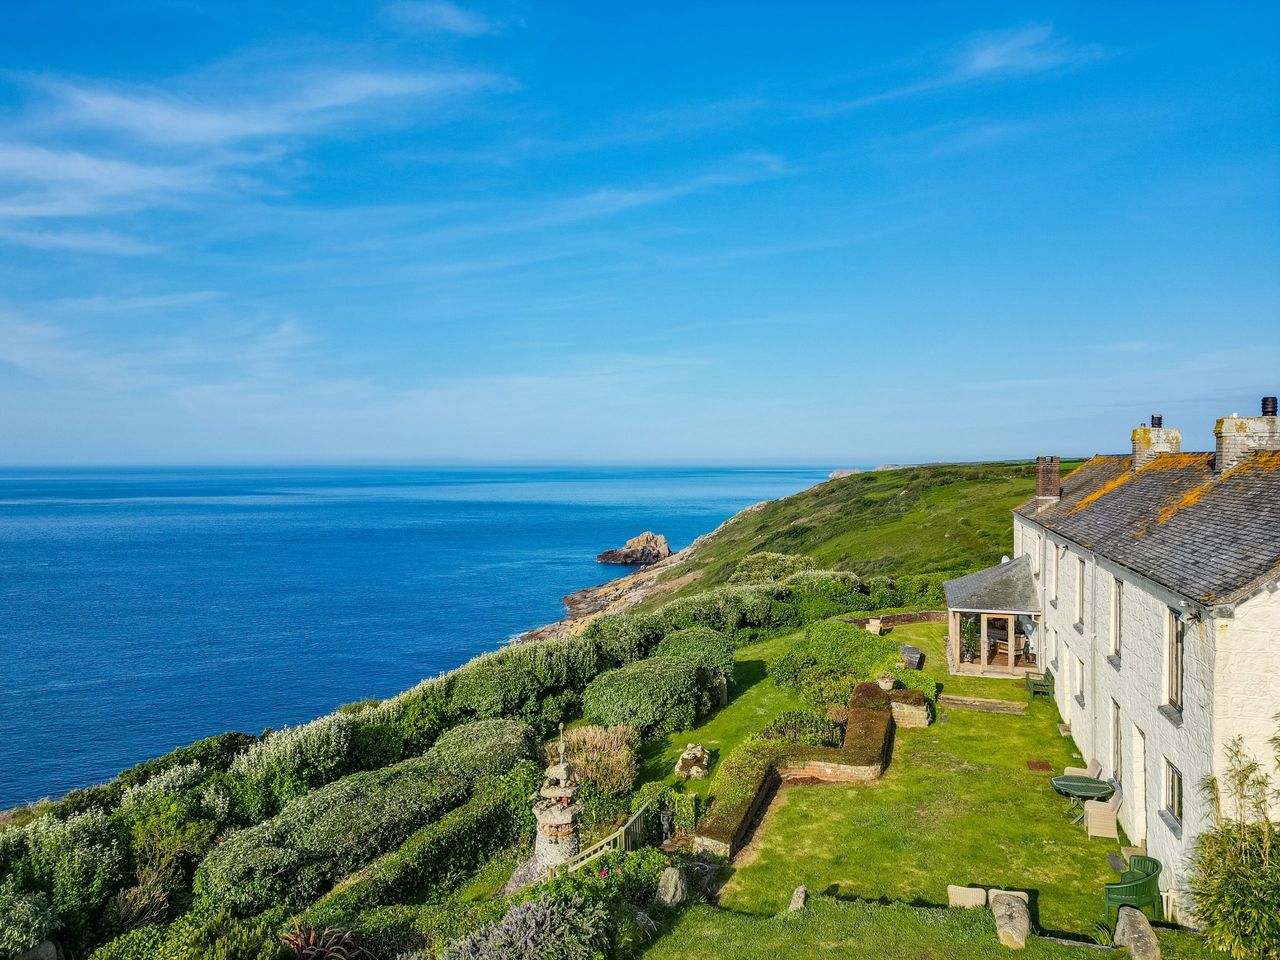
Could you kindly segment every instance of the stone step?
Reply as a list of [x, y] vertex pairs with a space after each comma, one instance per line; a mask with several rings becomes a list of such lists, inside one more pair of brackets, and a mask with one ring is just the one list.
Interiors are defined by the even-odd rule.
[[1027, 707], [1026, 702], [1010, 701], [1006, 700], [943, 694], [938, 697], [938, 705], [961, 709], [1012, 714], [1025, 714]]

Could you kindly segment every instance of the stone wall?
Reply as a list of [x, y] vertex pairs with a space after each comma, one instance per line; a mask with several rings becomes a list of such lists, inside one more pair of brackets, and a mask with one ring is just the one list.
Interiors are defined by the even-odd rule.
[[924, 610], [882, 615], [877, 617], [839, 618], [866, 630], [868, 623], [873, 619], [879, 620], [882, 629], [888, 629], [897, 626], [919, 623], [947, 623], [948, 612], [944, 610]]

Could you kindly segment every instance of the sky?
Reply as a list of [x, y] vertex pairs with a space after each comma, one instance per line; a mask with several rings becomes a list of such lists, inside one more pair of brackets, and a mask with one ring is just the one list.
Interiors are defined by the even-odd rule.
[[0, 464], [578, 463], [854, 465], [1124, 451], [1130, 429], [1155, 411], [1183, 431], [1185, 449], [1211, 449], [1213, 420], [1280, 392], [1280, 12], [1278, 4], [684, 3], [358, 2], [7, 0], [0, 37]]

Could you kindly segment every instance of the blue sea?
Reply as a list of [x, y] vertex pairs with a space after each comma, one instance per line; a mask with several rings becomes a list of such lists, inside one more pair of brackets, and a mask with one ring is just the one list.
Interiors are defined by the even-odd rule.
[[295, 468], [283, 469], [0, 470], [0, 809], [108, 779], [126, 766], [213, 733], [302, 723], [354, 699], [386, 697], [563, 615], [562, 595], [627, 572], [593, 562], [595, 554], [648, 529], [663, 533], [677, 550], [748, 504], [800, 491], [826, 478], [820, 469], [414, 469]]

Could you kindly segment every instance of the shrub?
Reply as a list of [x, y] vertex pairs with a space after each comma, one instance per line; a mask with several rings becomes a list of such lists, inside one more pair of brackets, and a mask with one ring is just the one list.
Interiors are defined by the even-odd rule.
[[655, 615], [665, 624], [666, 632], [699, 626], [708, 627], [733, 636], [742, 628], [772, 626], [787, 622], [792, 612], [787, 604], [776, 605], [776, 601], [786, 601], [790, 595], [788, 589], [780, 584], [767, 583], [725, 586], [670, 602], [659, 609]]
[[154, 776], [172, 768], [189, 766], [194, 764], [211, 771], [226, 771], [237, 757], [257, 742], [258, 738], [245, 733], [229, 732], [202, 739], [188, 746], [178, 748], [160, 757], [144, 761], [122, 772], [117, 779], [121, 786], [127, 788], [140, 784]]
[[892, 716], [886, 702], [883, 708], [853, 707], [848, 709], [845, 725], [845, 736], [841, 749], [845, 762], [860, 766], [875, 766], [883, 761], [893, 727]]
[[580, 897], [587, 902], [604, 907], [615, 920], [615, 928], [631, 913], [629, 907], [648, 908], [655, 898], [662, 872], [672, 864], [672, 858], [651, 846], [629, 853], [611, 852], [592, 862], [589, 867], [562, 873], [540, 885], [536, 892], [564, 899]]
[[942, 584], [947, 580], [957, 575], [953, 573], [931, 573], [902, 576], [896, 579], [895, 588], [903, 599], [903, 603], [916, 606], [938, 606], [946, 603]]
[[[1196, 917], [1210, 945], [1235, 957], [1271, 960], [1280, 956], [1280, 826], [1271, 819], [1269, 804], [1273, 796], [1271, 780], [1257, 761], [1247, 754], [1239, 737], [1228, 745], [1224, 777], [1220, 782], [1211, 778], [1204, 785], [1214, 813], [1214, 828], [1199, 835], [1195, 842], [1190, 879]], [[1280, 764], [1280, 735], [1272, 740]]]
[[843, 738], [843, 730], [839, 724], [818, 713], [799, 711], [789, 711], [781, 714], [760, 734], [764, 738], [808, 745], [834, 747], [839, 745]]
[[654, 656], [682, 659], [703, 670], [708, 678], [732, 677], [734, 668], [733, 645], [725, 635], [707, 627], [695, 627], [671, 632], [659, 642], [654, 652]]
[[702, 694], [696, 668], [685, 661], [665, 658], [651, 658], [603, 673], [589, 684], [583, 696], [584, 714], [589, 721], [607, 726], [626, 724], [633, 725], [642, 737], [664, 735], [675, 730], [691, 727], [695, 723]]
[[861, 708], [879, 710], [889, 709], [890, 699], [889, 693], [880, 687], [878, 683], [860, 682], [856, 686], [849, 700], [850, 709]]
[[388, 700], [364, 705], [353, 713], [363, 728], [380, 728], [394, 731], [394, 737], [401, 742], [403, 757], [418, 756], [427, 750], [441, 733], [456, 721], [449, 703], [450, 680], [444, 676], [425, 680]]
[[259, 820], [310, 789], [336, 779], [346, 767], [357, 722], [345, 713], [334, 713], [300, 726], [276, 731], [255, 744], [231, 763], [230, 771], [238, 781], [237, 797], [245, 814], [252, 820]]
[[206, 919], [183, 927], [166, 944], [163, 955], [166, 960], [290, 960], [295, 956], [282, 945], [267, 923], [239, 921], [226, 909], [219, 909]]
[[[570, 729], [564, 734], [566, 758], [579, 776], [599, 787], [606, 795], [615, 796], [631, 793], [637, 773], [636, 751], [639, 745], [639, 737], [635, 729], [628, 725], [621, 724], [608, 727], [589, 725]], [[548, 765], [558, 758], [558, 745], [554, 743], [548, 746], [546, 752]]]
[[922, 671], [916, 670], [896, 669], [891, 671], [896, 683], [905, 689], [919, 691], [931, 707], [935, 707], [939, 688], [938, 682]]
[[583, 634], [597, 643], [603, 662], [612, 666], [620, 666], [648, 657], [656, 644], [668, 630], [663, 617], [653, 614], [622, 613], [604, 615], [591, 620]]
[[88, 946], [97, 935], [103, 911], [108, 901], [123, 884], [125, 873], [122, 846], [116, 824], [101, 810], [92, 810], [60, 820], [47, 815], [1, 834], [5, 839], [0, 865], [5, 866], [19, 889], [40, 894], [55, 910], [68, 941], [79, 949]]
[[447, 948], [443, 954], [444, 960], [591, 960], [607, 951], [610, 941], [606, 913], [600, 906], [586, 902], [582, 897], [562, 898], [546, 895], [512, 908], [502, 920]]
[[468, 802], [414, 833], [400, 846], [342, 881], [305, 913], [304, 922], [314, 925], [351, 924], [357, 914], [373, 907], [407, 901], [435, 885], [444, 884], [470, 874], [499, 851], [532, 831], [533, 819], [527, 798], [540, 784], [540, 774], [533, 764], [525, 761], [503, 778], [496, 778], [484, 784]]
[[481, 717], [516, 716], [533, 721], [541, 716], [541, 700], [567, 690], [581, 690], [600, 668], [597, 644], [592, 639], [583, 637], [565, 637], [540, 642], [514, 645], [475, 659], [454, 673], [450, 705], [457, 712]]
[[815, 568], [818, 563], [808, 556], [782, 554], [762, 551], [745, 556], [739, 561], [729, 582], [733, 584], [754, 583], [765, 581], [779, 581], [793, 574]]
[[900, 658], [897, 643], [890, 638], [873, 634], [852, 624], [834, 620], [815, 622], [806, 629], [804, 638], [771, 664], [770, 673], [777, 684], [797, 688], [805, 700], [814, 706], [823, 707], [829, 704], [847, 702], [854, 686], [896, 665]]
[[422, 758], [423, 769], [434, 774], [442, 774], [469, 779], [508, 772], [519, 761], [537, 756], [537, 741], [533, 730], [529, 725], [518, 720], [500, 718], [474, 721], [456, 726], [439, 737], [435, 744]]
[[[679, 833], [692, 834], [696, 826], [699, 796], [695, 794], [686, 793], [660, 781], [653, 781], [643, 784], [632, 798], [631, 813], [636, 813], [647, 803], [651, 804], [651, 810], [657, 813], [668, 812], [672, 814], [674, 830]], [[650, 827], [660, 827], [660, 822], [651, 820]]]
[[0, 956], [14, 955], [34, 947], [48, 938], [59, 926], [57, 915], [42, 895], [20, 893], [11, 878], [0, 883]]
[[214, 848], [198, 869], [197, 889], [243, 915], [278, 904], [294, 909], [310, 902], [341, 877], [383, 853], [400, 845], [416, 830], [439, 817], [463, 800], [469, 787], [463, 778], [435, 774], [424, 756], [380, 770], [354, 774], [291, 801], [273, 818], [235, 834]]

